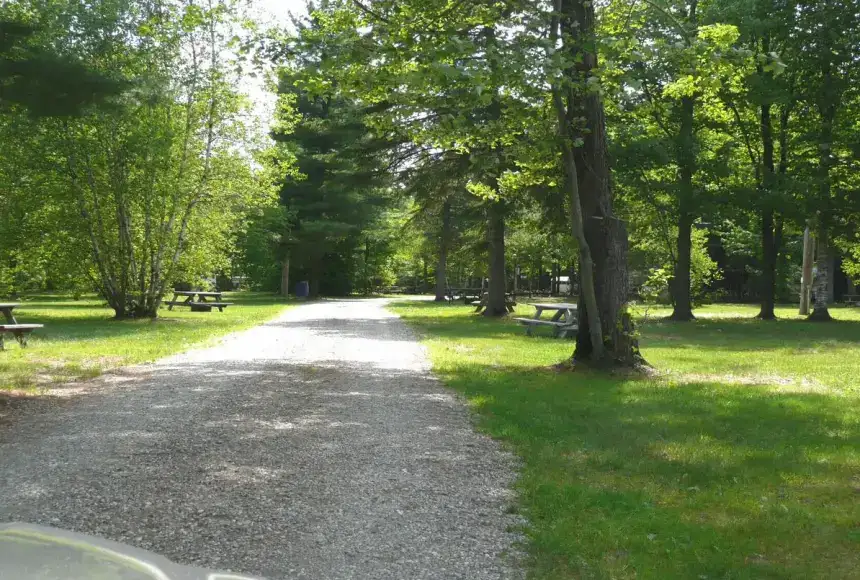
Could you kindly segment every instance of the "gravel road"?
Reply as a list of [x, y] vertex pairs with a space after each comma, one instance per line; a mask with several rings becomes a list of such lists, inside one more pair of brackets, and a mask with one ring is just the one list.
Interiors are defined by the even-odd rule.
[[27, 521], [93, 534], [158, 552], [177, 562], [283, 579], [492, 579], [521, 577], [514, 562], [516, 535], [509, 530], [522, 522], [509, 513], [515, 461], [493, 441], [474, 432], [464, 403], [432, 377], [425, 353], [408, 328], [385, 308], [384, 300], [323, 301], [291, 309], [277, 320], [230, 337], [216, 347], [194, 351], [101, 379], [90, 393], [51, 412], [28, 414], [0, 431], [0, 521]]

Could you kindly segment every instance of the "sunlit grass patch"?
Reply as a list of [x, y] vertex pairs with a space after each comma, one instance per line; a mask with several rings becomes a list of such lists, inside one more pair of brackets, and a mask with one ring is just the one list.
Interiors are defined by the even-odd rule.
[[[835, 324], [806, 323], [787, 308], [777, 310], [783, 321], [755, 322], [756, 308], [739, 304], [700, 309], [694, 323], [670, 323], [654, 313], [640, 326], [642, 353], [660, 372], [648, 378], [610, 377], [588, 372], [558, 373], [551, 366], [571, 355], [574, 341], [528, 336], [514, 321], [482, 319], [463, 306], [400, 302], [393, 308], [420, 331], [430, 350], [436, 371], [449, 385], [466, 395], [486, 431], [508, 442], [522, 458], [524, 467], [518, 485], [521, 511], [529, 518], [530, 568], [533, 578], [856, 578], [860, 565], [860, 400], [860, 309], [834, 309]], [[534, 309], [520, 304], [516, 314], [530, 316]]]
[[239, 292], [229, 294], [229, 301], [236, 303], [223, 312], [199, 313], [182, 308], [171, 311], [162, 309], [158, 320], [112, 320], [113, 312], [98, 299], [90, 297], [77, 300], [61, 296], [38, 296], [19, 300], [21, 306], [14, 311], [20, 323], [38, 323], [46, 325], [32, 334], [27, 348], [22, 348], [12, 339], [6, 340], [6, 350], [0, 353], [0, 389], [31, 390], [56, 384], [93, 378], [110, 369], [126, 365], [147, 362], [197, 346], [204, 345], [231, 332], [244, 329], [274, 317], [288, 305], [283, 299], [269, 294]]

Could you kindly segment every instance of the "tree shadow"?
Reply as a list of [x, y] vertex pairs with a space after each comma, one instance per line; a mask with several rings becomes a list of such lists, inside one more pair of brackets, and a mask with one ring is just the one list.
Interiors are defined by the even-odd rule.
[[482, 425], [492, 434], [512, 443], [527, 464], [521, 486], [525, 511], [536, 524], [532, 530], [534, 566], [548, 577], [559, 577], [561, 569], [573, 576], [610, 576], [632, 568], [644, 577], [679, 578], [754, 578], [849, 578], [860, 566], [858, 505], [860, 450], [860, 411], [841, 397], [818, 393], [776, 393], [762, 386], [692, 382], [670, 385], [650, 380], [631, 380], [584, 373], [504, 372], [477, 364], [457, 366], [445, 378], [473, 401], [482, 418]]
[[[825, 324], [794, 320], [760, 321], [750, 318], [705, 318], [692, 322], [677, 322], [654, 318], [639, 322], [640, 344], [644, 349], [653, 346], [669, 346], [680, 349], [706, 349], [729, 353], [784, 349], [788, 347], [811, 348], [820, 343], [836, 346], [854, 347], [860, 343], [860, 321], [843, 320]], [[456, 305], [439, 305], [432, 302], [403, 302], [394, 303], [395, 307], [409, 308], [408, 320], [441, 336], [453, 338], [482, 338], [521, 337], [526, 340], [524, 328], [509, 318], [493, 319], [478, 315], [470, 316]], [[540, 340], [556, 340], [547, 332], [536, 331], [534, 338]]]

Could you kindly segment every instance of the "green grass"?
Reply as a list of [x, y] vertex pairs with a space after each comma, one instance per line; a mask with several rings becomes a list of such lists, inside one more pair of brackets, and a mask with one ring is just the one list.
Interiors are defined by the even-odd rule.
[[[532, 578], [777, 579], [860, 579], [860, 319], [860, 309], [833, 311], [840, 322], [820, 325], [792, 319], [769, 323], [751, 320], [757, 309], [746, 306], [716, 306], [699, 309], [695, 323], [672, 323], [652, 318], [666, 313], [654, 310], [640, 327], [642, 354], [663, 373], [658, 378], [634, 379], [583, 372], [555, 372], [549, 367], [572, 354], [573, 342], [524, 336], [522, 328], [508, 320], [485, 320], [461, 305], [399, 302], [393, 308], [423, 333], [438, 374], [469, 399], [484, 430], [507, 443], [523, 460], [517, 508], [528, 518], [529, 571]], [[533, 308], [519, 305], [517, 315], [531, 315]], [[787, 307], [777, 314], [796, 319]]]
[[113, 312], [98, 299], [90, 298], [75, 300], [60, 296], [38, 296], [15, 301], [22, 304], [14, 312], [19, 323], [40, 323], [46, 325], [32, 334], [27, 348], [21, 348], [13, 338], [7, 335], [5, 352], [0, 352], [0, 390], [18, 389], [28, 390], [41, 386], [94, 377], [112, 368], [151, 361], [207, 343], [230, 332], [247, 328], [274, 317], [286, 307], [287, 302], [273, 295], [259, 293], [235, 292], [224, 298], [236, 304], [223, 312], [193, 313], [186, 308], [178, 308], [173, 311], [162, 309], [158, 320], [117, 321], [112, 319]]

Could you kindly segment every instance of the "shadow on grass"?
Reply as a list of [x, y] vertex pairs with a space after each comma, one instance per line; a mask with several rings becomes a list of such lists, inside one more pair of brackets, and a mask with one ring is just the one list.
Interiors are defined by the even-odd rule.
[[808, 322], [804, 320], [781, 320], [765, 322], [753, 319], [739, 318], [701, 319], [694, 322], [675, 322], [664, 319], [653, 319], [641, 324], [641, 329], [644, 337], [651, 342], [670, 341], [676, 346], [689, 348], [716, 347], [726, 350], [742, 351], [781, 348], [795, 344], [799, 347], [823, 341], [833, 344], [843, 343], [847, 346], [855, 346], [860, 344], [860, 321], [846, 320], [838, 320], [828, 323]]
[[671, 386], [647, 380], [622, 380], [584, 374], [558, 374], [547, 371], [502, 372], [479, 365], [461, 365], [445, 373], [448, 384], [465, 393], [473, 403], [487, 432], [511, 442], [527, 465], [520, 483], [524, 511], [533, 524], [530, 531], [534, 569], [538, 578], [619, 577], [634, 569], [642, 578], [850, 578], [860, 567], [860, 478], [860, 412], [838, 397], [809, 393], [776, 395], [764, 387], [693, 383]]
[[[765, 384], [727, 384], [707, 379], [633, 379], [586, 373], [557, 373], [546, 369], [547, 354], [562, 352], [549, 340], [508, 340], [519, 329], [512, 322], [473, 318], [432, 305], [398, 304], [405, 317], [434, 340], [431, 344], [437, 370], [450, 386], [465, 394], [477, 411], [481, 425], [491, 434], [511, 444], [526, 464], [519, 485], [523, 511], [530, 519], [532, 570], [534, 578], [855, 578], [860, 562], [860, 407], [853, 391], [784, 392]], [[856, 321], [823, 325], [798, 321], [765, 322], [727, 317], [687, 323], [651, 321], [641, 326], [643, 347], [693, 373], [717, 360], [733, 370], [762, 371], [762, 360], [769, 356], [767, 372], [787, 371], [792, 379], [807, 375], [784, 361], [772, 362], [781, 350], [849, 350], [856, 357], [860, 328]], [[832, 369], [817, 369], [810, 379], [829, 377]]]
[[[695, 349], [706, 348], [729, 352], [757, 351], [790, 347], [807, 348], [823, 342], [829, 345], [854, 347], [860, 343], [860, 320], [839, 320], [828, 323], [808, 322], [804, 320], [781, 320], [764, 322], [753, 318], [704, 318], [691, 322], [676, 322], [663, 318], [651, 318], [638, 323], [643, 346], [666, 346]], [[509, 317], [488, 318], [471, 312], [461, 305], [442, 305], [432, 302], [402, 301], [393, 303], [395, 308], [409, 308], [408, 319], [423, 328], [432, 329], [432, 333], [455, 338], [490, 338], [524, 336], [523, 328]], [[549, 332], [535, 331], [539, 337], [550, 337]], [[519, 312], [515, 316], [525, 315]]]
[[[162, 308], [157, 319], [139, 319], [117, 320], [109, 307], [92, 298], [74, 302], [69, 299], [56, 296], [41, 296], [27, 297], [14, 312], [18, 323], [41, 323], [46, 326], [33, 336], [36, 341], [49, 343], [54, 341], [107, 339], [137, 334], [143, 331], [153, 331], [159, 327], [173, 324], [189, 327], [196, 327], [210, 323], [236, 323], [234, 316], [223, 320], [225, 314], [235, 314], [244, 307], [267, 306], [281, 304], [287, 305], [294, 302], [274, 295], [262, 293], [238, 293], [234, 296], [226, 295], [225, 300], [235, 303], [224, 312], [214, 310], [210, 312], [190, 313], [187, 308], [177, 308], [172, 311]], [[186, 315], [180, 317], [175, 314]]]

